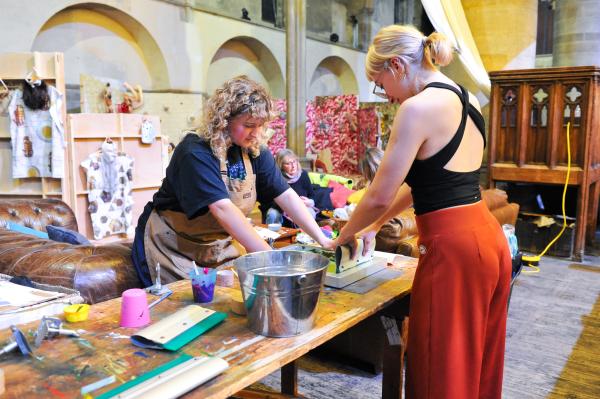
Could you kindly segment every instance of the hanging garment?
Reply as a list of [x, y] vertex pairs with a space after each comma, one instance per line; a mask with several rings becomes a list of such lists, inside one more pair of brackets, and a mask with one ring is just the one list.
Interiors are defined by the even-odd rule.
[[9, 107], [12, 154], [12, 178], [41, 177], [64, 178], [64, 129], [61, 117], [63, 96], [55, 87], [48, 85], [47, 88], [50, 101], [48, 109], [31, 110], [24, 104], [22, 91], [18, 89], [13, 91]]
[[95, 239], [100, 239], [113, 234], [133, 234], [132, 217], [133, 197], [132, 199], [133, 158], [122, 152], [117, 152], [113, 142], [105, 142], [100, 150], [92, 154], [80, 164], [86, 170], [88, 197], [88, 210], [90, 214]]
[[4, 117], [8, 116], [8, 111], [9, 107], [12, 97], [12, 91], [8, 90], [1, 90], [4, 88], [0, 87], [0, 116]]
[[[189, 220], [184, 213], [167, 210], [158, 211], [154, 208], [147, 222], [144, 237], [144, 243], [145, 253], [152, 280], [156, 282], [155, 263], [161, 263], [161, 282], [168, 283], [187, 277], [192, 268], [192, 260], [205, 267], [215, 267], [227, 261], [238, 257], [246, 253], [244, 247], [232, 238], [223, 228], [215, 218], [210, 211], [203, 215]], [[238, 207], [246, 217], [253, 209], [257, 198], [256, 187], [256, 176], [254, 172], [247, 152], [243, 150], [242, 155], [245, 171], [245, 176], [243, 180], [229, 176], [226, 164], [221, 160], [221, 175], [227, 189], [231, 202]]]

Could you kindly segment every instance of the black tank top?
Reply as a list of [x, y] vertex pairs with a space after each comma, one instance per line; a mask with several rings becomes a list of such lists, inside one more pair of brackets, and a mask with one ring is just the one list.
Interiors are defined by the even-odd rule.
[[442, 149], [432, 156], [423, 160], [415, 159], [405, 180], [411, 188], [415, 211], [417, 215], [449, 207], [474, 203], [481, 199], [479, 187], [479, 170], [468, 172], [455, 172], [443, 168], [450, 160], [458, 149], [464, 134], [467, 118], [471, 118], [483, 136], [485, 148], [485, 126], [483, 116], [469, 101], [468, 92], [460, 85], [460, 91], [450, 85], [439, 82], [434, 82], [425, 86], [425, 88], [432, 87], [451, 90], [458, 95], [463, 106], [462, 117], [457, 131], [450, 141]]

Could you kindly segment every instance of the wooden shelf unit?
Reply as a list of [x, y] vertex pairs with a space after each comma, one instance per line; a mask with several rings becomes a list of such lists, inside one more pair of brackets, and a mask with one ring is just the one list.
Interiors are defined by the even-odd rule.
[[593, 240], [596, 227], [600, 192], [600, 66], [583, 66], [489, 72], [492, 85], [491, 97], [488, 165], [490, 187], [494, 187], [497, 181], [520, 182], [564, 185], [567, 173], [567, 153], [566, 136], [567, 122], [570, 122], [571, 169], [568, 184], [578, 188], [575, 240], [573, 258], [577, 260], [583, 260], [586, 239]]
[[[80, 232], [89, 238], [93, 238], [91, 219], [87, 209], [88, 205], [87, 177], [85, 171], [80, 165], [88, 156], [99, 149], [104, 141], [109, 137], [116, 144], [118, 151], [122, 151], [134, 158], [133, 177], [133, 198], [134, 202], [132, 222], [134, 226], [145, 205], [159, 188], [165, 175], [168, 143], [167, 138], [160, 135], [160, 120], [158, 116], [153, 116], [137, 114], [103, 114], [89, 113], [87, 114], [69, 114], [67, 119], [69, 134], [68, 151], [73, 162], [69, 165], [72, 185], [67, 189], [70, 195], [69, 202], [77, 218]], [[154, 143], [144, 145], [141, 141], [140, 126], [145, 119], [152, 123], [157, 134]], [[107, 242], [114, 241], [116, 237], [110, 236], [94, 242]], [[133, 238], [121, 234], [121, 238]]]
[[[66, 136], [66, 102], [64, 74], [64, 59], [62, 53], [50, 53], [34, 52], [32, 53], [8, 53], [0, 54], [0, 78], [10, 87], [16, 85], [20, 86], [28, 74], [35, 69], [39, 77], [49, 84], [54, 86], [63, 96], [63, 105], [61, 113]], [[10, 127], [10, 118], [6, 116], [0, 116], [0, 197], [24, 197], [57, 198], [67, 202], [68, 194], [63, 187], [69, 175], [65, 169], [64, 179], [48, 178], [44, 177], [40, 178], [12, 179], [12, 153]], [[64, 165], [66, 170], [70, 160], [65, 155]]]

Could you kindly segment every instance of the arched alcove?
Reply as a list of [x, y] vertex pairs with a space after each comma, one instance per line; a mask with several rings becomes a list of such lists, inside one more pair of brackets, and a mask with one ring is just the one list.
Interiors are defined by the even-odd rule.
[[240, 36], [228, 40], [220, 46], [212, 58], [211, 63], [208, 68], [207, 81], [207, 91], [210, 95], [226, 80], [239, 75], [245, 75], [266, 87], [274, 98], [285, 98], [285, 87], [283, 75], [279, 64], [268, 47], [258, 40], [253, 38]]
[[134, 18], [122, 11], [112, 7], [96, 3], [82, 3], [61, 10], [48, 19], [38, 33], [32, 46], [32, 51], [64, 52], [65, 61], [65, 83], [70, 84], [79, 84], [79, 77], [81, 73], [127, 81], [133, 84], [140, 84], [144, 88], [162, 89], [170, 87], [165, 59], [156, 42], [145, 27]]
[[354, 73], [349, 64], [343, 58], [336, 56], [330, 56], [323, 59], [316, 68], [311, 79], [307, 99], [313, 99], [317, 96], [322, 96], [348, 94], [359, 94], [358, 84]]

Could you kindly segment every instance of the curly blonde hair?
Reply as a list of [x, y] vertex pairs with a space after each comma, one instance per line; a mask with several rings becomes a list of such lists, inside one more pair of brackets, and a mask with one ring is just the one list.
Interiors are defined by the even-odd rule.
[[[265, 124], [274, 118], [272, 99], [263, 86], [243, 75], [230, 79], [217, 89], [211, 98], [207, 100], [204, 109], [202, 122], [196, 133], [202, 138], [209, 142], [213, 153], [218, 159], [226, 160], [227, 150], [232, 144], [228, 126], [232, 119], [243, 114], [250, 114], [252, 118], [262, 119]], [[267, 135], [263, 134], [256, 142], [247, 149], [252, 157], [258, 156], [260, 152], [260, 147], [265, 141]]]

